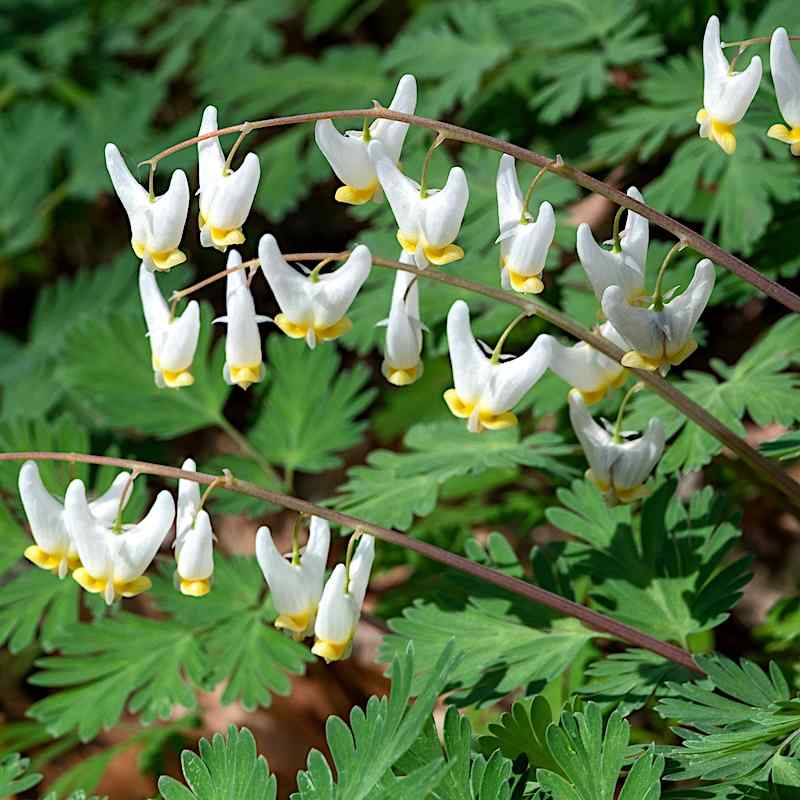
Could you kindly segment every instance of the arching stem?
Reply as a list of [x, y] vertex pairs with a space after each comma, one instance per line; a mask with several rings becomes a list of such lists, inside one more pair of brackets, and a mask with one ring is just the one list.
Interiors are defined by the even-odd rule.
[[246, 122], [241, 124], [241, 129], [238, 137], [234, 143], [226, 158], [223, 169], [223, 175], [227, 175], [231, 172], [230, 168], [234, 157], [242, 142], [252, 129], [250, 122]]
[[618, 253], [622, 252], [620, 230], [622, 213], [626, 210], [624, 206], [620, 206], [615, 215], [613, 222], [612, 241], [613, 241], [612, 250], [614, 253]]
[[355, 547], [358, 541], [364, 533], [360, 528], [356, 528], [353, 533], [349, 538], [346, 552], [345, 565], [345, 587], [346, 593], [349, 593], [350, 573], [352, 559], [355, 552]]
[[662, 286], [667, 267], [675, 255], [685, 249], [687, 245], [683, 242], [679, 241], [673, 245], [664, 258], [657, 274], [653, 297], [653, 306], [654, 310], [659, 311], [664, 308]]
[[499, 363], [502, 353], [502, 349], [508, 337], [517, 324], [529, 316], [527, 313], [521, 313], [506, 327], [497, 342], [490, 358], [490, 363], [495, 364]]
[[438, 133], [436, 138], [427, 151], [423, 164], [420, 182], [420, 197], [424, 199], [427, 197], [427, 180], [430, 163], [434, 152], [447, 138], [442, 133]]
[[620, 443], [623, 441], [622, 432], [622, 425], [626, 408], [630, 400], [633, 396], [644, 388], [643, 383], [637, 382], [628, 389], [620, 405], [616, 419], [612, 437], [614, 443]]
[[116, 517], [112, 527], [112, 531], [118, 534], [122, 532], [122, 525], [123, 513], [127, 498], [132, 488], [133, 482], [139, 474], [138, 470], [134, 469], [129, 475], [119, 501]]
[[519, 222], [522, 224], [526, 224], [530, 222], [528, 218], [528, 209], [534, 190], [545, 174], [550, 170], [550, 165], [546, 166], [543, 166], [533, 178], [529, 185], [523, 200], [522, 209]]

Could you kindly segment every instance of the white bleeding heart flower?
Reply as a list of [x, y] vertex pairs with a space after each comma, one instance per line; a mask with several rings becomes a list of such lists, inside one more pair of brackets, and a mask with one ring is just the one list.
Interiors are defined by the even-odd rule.
[[167, 270], [186, 261], [186, 256], [179, 248], [187, 218], [190, 196], [186, 174], [181, 170], [173, 171], [168, 190], [162, 195], [151, 198], [148, 192], [130, 172], [118, 148], [109, 142], [105, 149], [106, 166], [114, 188], [127, 214], [130, 223], [132, 248], [148, 269]]
[[735, 124], [741, 120], [749, 107], [757, 91], [762, 75], [762, 64], [759, 56], [755, 56], [743, 72], [733, 72], [721, 46], [719, 18], [711, 15], [706, 26], [703, 43], [704, 83], [703, 107], [697, 112], [696, 120], [700, 127], [699, 135], [715, 142], [729, 155], [736, 150]]
[[779, 26], [774, 32], [771, 39], [770, 62], [772, 77], [781, 114], [788, 125], [780, 124], [772, 125], [767, 132], [768, 136], [790, 145], [791, 153], [795, 156], [800, 156], [800, 63], [794, 55], [786, 29]]
[[139, 278], [140, 295], [150, 343], [155, 383], [160, 388], [180, 388], [192, 385], [195, 381], [190, 369], [196, 351], [200, 329], [199, 304], [195, 301], [190, 301], [180, 317], [173, 318], [159, 288], [154, 274], [141, 264]]
[[[380, 188], [377, 175], [368, 153], [368, 145], [371, 140], [381, 142], [389, 158], [398, 163], [408, 127], [407, 123], [385, 119], [376, 119], [366, 130], [350, 130], [340, 134], [330, 119], [318, 120], [315, 127], [315, 140], [337, 177], [344, 185], [337, 189], [334, 199], [345, 204], [360, 205], [372, 199], [380, 200]], [[401, 77], [388, 110], [412, 115], [416, 107], [417, 91], [416, 81], [413, 75], [407, 74]]]
[[[180, 478], [179, 483], [176, 522], [176, 536], [174, 544], [178, 587], [183, 595], [195, 597], [205, 596], [210, 590], [214, 565], [213, 554], [214, 535], [209, 515], [201, 506], [201, 496], [199, 484], [194, 481]], [[196, 462], [191, 459], [186, 459], [180, 468], [185, 471], [196, 472]]]
[[349, 331], [353, 325], [346, 313], [370, 273], [372, 262], [370, 251], [363, 245], [357, 245], [343, 265], [330, 273], [304, 275], [292, 268], [284, 259], [273, 235], [267, 234], [260, 239], [258, 252], [261, 268], [281, 310], [273, 321], [289, 338], [304, 339], [309, 347], [313, 349], [317, 343], [336, 339]]
[[[226, 168], [226, 160], [218, 136], [198, 142], [199, 176], [199, 224], [201, 246], [213, 247], [223, 252], [230, 246], [242, 244], [245, 240], [242, 228], [251, 210], [260, 178], [260, 163], [255, 153], [249, 152], [237, 170]], [[218, 130], [217, 109], [213, 106], [207, 106], [203, 113], [199, 135]]]

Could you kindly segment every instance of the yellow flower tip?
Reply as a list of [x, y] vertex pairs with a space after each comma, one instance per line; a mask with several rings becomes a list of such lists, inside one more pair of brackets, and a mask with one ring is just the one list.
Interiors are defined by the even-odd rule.
[[530, 294], [540, 294], [544, 289], [544, 284], [538, 276], [529, 276], [518, 273], [508, 268], [507, 272], [512, 288], [519, 293]]
[[627, 504], [648, 496], [651, 492], [644, 486], [639, 484], [639, 486], [627, 488], [614, 487], [613, 492], [618, 502], [622, 504]]
[[40, 568], [51, 571], [57, 572], [62, 558], [60, 554], [49, 553], [37, 545], [31, 545], [24, 550], [24, 556], [30, 561]]
[[80, 567], [71, 574], [73, 578], [82, 588], [91, 593], [102, 593], [105, 589], [107, 582], [105, 579], [95, 579], [84, 567]]
[[173, 249], [175, 250], [158, 253], [154, 252], [150, 254], [156, 270], [163, 271], [167, 271], [180, 264], [186, 262], [187, 258], [185, 254], [180, 249]]
[[670, 364], [676, 366], [682, 363], [697, 350], [698, 346], [697, 342], [693, 339], [690, 339], [678, 352], [668, 356], [668, 360]]
[[397, 240], [405, 252], [415, 253], [418, 245], [418, 239], [404, 236], [399, 230], [396, 235]]
[[213, 245], [218, 249], [224, 250], [230, 246], [239, 245], [245, 242], [245, 237], [241, 228], [227, 229], [217, 228], [210, 226], [209, 231]]
[[180, 592], [184, 595], [192, 597], [201, 597], [207, 595], [210, 591], [210, 579], [196, 580], [189, 580], [181, 579], [179, 583]]
[[260, 381], [261, 364], [250, 365], [230, 366], [230, 380], [245, 390], [251, 385]]
[[705, 108], [702, 108], [697, 111], [696, 118], [696, 124], [703, 124], [708, 117], [708, 113]]
[[514, 413], [509, 411], [498, 414], [485, 411], [480, 411], [479, 416], [480, 422], [483, 427], [489, 430], [500, 430], [512, 427], [518, 424], [518, 418]]
[[[129, 581], [114, 581], [113, 586], [115, 595], [128, 598], [136, 596], [150, 589], [152, 584], [149, 578], [145, 576], [140, 576]], [[105, 594], [108, 584], [108, 578], [95, 578], [84, 567], [80, 567], [72, 573], [73, 579], [83, 588], [90, 593]]]
[[323, 658], [328, 663], [340, 660], [345, 657], [350, 644], [350, 640], [342, 642], [334, 642], [327, 640], [317, 639], [312, 648], [312, 653]]
[[114, 587], [117, 594], [127, 598], [136, 596], [150, 589], [152, 585], [151, 580], [145, 576], [139, 576], [131, 581], [123, 582], [114, 582]]
[[637, 351], [629, 351], [624, 356], [621, 362], [625, 368], [640, 369], [653, 372], [659, 369], [662, 364], [662, 360], [649, 357], [642, 354]]
[[378, 182], [375, 181], [366, 187], [360, 188], [348, 185], [344, 185], [338, 188], [335, 194], [335, 200], [344, 204], [357, 205], [362, 205], [372, 200], [378, 188]]
[[592, 405], [601, 401], [605, 396], [607, 392], [606, 387], [600, 387], [599, 389], [593, 390], [577, 390], [586, 405]]
[[467, 404], [458, 396], [455, 389], [451, 388], [444, 392], [443, 397], [451, 412], [456, 418], [466, 419], [470, 417], [474, 408], [474, 404]]
[[276, 628], [287, 630], [298, 635], [299, 638], [303, 638], [303, 634], [310, 629], [313, 624], [313, 618], [316, 612], [310, 608], [295, 614], [280, 614], [276, 619], [274, 623]]
[[131, 245], [134, 252], [137, 257], [141, 259], [145, 257], [146, 251], [145, 245], [141, 243], [131, 239]]
[[410, 385], [418, 379], [419, 375], [419, 371], [417, 367], [403, 368], [394, 368], [386, 365], [384, 372], [386, 379], [392, 384], [399, 387]]
[[[352, 327], [352, 322], [348, 317], [344, 317], [329, 327], [313, 327], [317, 341], [328, 341], [333, 340], [347, 333]], [[307, 324], [303, 323], [293, 323], [285, 314], [281, 313], [274, 318], [275, 324], [289, 337], [295, 339], [305, 339], [311, 327]]]
[[425, 246], [423, 249], [426, 259], [431, 263], [437, 266], [442, 266], [464, 258], [464, 251], [459, 245], [451, 244], [442, 247]]
[[295, 339], [304, 339], [310, 326], [295, 323], [289, 320], [285, 314], [280, 313], [273, 318], [275, 323], [288, 337]]
[[168, 388], [184, 388], [193, 385], [194, 381], [193, 375], [187, 370], [174, 371], [166, 370], [161, 370], [161, 374], [165, 384]]

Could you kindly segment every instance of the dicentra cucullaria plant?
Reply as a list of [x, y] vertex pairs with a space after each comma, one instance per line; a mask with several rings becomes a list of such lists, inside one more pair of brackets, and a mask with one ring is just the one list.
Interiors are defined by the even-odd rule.
[[[800, 797], [800, 700], [781, 669], [711, 654], [711, 630], [725, 619], [749, 577], [729, 507], [708, 488], [687, 499], [673, 479], [683, 466], [700, 467], [723, 446], [741, 463], [741, 480], [765, 481], [793, 509], [800, 505], [800, 483], [742, 438], [742, 414], [766, 420], [757, 373], [748, 392], [736, 396], [697, 372], [669, 383], [665, 376], [703, 346], [698, 324], [724, 267], [797, 314], [800, 297], [649, 205], [635, 186], [624, 194], [565, 163], [456, 125], [415, 115], [418, 81], [406, 73], [388, 107], [307, 113], [218, 128], [216, 107], [205, 108], [197, 135], [148, 158], [149, 186], [139, 183], [116, 144], [104, 149], [108, 174], [128, 217], [155, 388], [193, 400], [220, 381], [269, 399], [256, 444], [219, 421], [265, 474], [240, 473], [240, 459], [218, 455], [215, 472], [200, 471], [191, 457], [176, 467], [82, 452], [68, 439], [18, 436], [1, 461], [20, 461], [18, 492], [34, 544], [13, 543], [36, 567], [0, 588], [0, 636], [15, 652], [31, 643], [38, 627], [45, 651], [31, 682], [60, 689], [33, 704], [34, 744], [54, 737], [92, 738], [128, 709], [145, 723], [196, 707], [195, 692], [226, 682], [223, 701], [262, 706], [316, 655], [328, 663], [350, 657], [376, 554], [376, 539], [406, 548], [447, 567], [430, 588], [408, 583], [413, 603], [392, 623], [379, 657], [390, 664], [391, 694], [326, 725], [330, 757], [313, 750], [297, 780], [296, 799], [595, 800], [678, 798]], [[286, 471], [288, 489], [296, 466], [318, 472], [332, 465], [326, 445], [364, 385], [357, 370], [339, 372], [316, 354], [365, 322], [352, 305], [369, 280], [373, 266], [395, 270], [393, 289], [382, 292], [385, 380], [426, 404], [443, 403], [460, 422], [410, 429], [404, 454], [382, 451], [351, 473], [342, 502], [317, 505], [278, 491], [268, 452], [305, 392], [311, 393], [321, 466], [303, 451]], [[396, 261], [362, 243], [341, 252], [284, 253], [279, 230], [253, 241], [246, 228], [263, 170], [256, 153], [237, 158], [249, 134], [260, 129], [315, 121], [315, 141], [340, 183], [334, 199], [372, 214], [389, 204], [401, 250]], [[584, 457], [587, 478], [561, 487], [549, 521], [573, 536], [566, 542], [534, 549], [530, 572], [499, 533], [467, 544], [467, 556], [396, 530], [431, 512], [446, 480], [484, 471], [533, 467], [569, 481]], [[558, 210], [535, 197], [548, 174], [565, 177], [619, 204], [610, 241], [600, 244], [584, 222], [577, 230], [577, 255], [594, 295], [592, 331], [536, 297], [547, 288], [558, 238]], [[277, 785], [248, 730], [232, 729], [182, 756], [185, 784], [163, 777], [158, 786], [165, 800], [277, 797]], [[710, 17], [703, 41], [703, 105], [696, 115], [700, 135], [736, 159], [737, 132], [762, 83], [760, 57], [739, 71], [744, 52], [763, 37], [722, 44], [719, 19]], [[454, 165], [441, 183], [432, 177], [438, 148], [449, 142], [476, 145], [501, 153], [496, 175], [498, 286], [459, 276], [465, 211], [478, 178]], [[197, 145], [200, 244], [226, 255], [225, 269], [179, 291], [164, 292], [165, 273], [185, 269], [184, 235], [194, 190], [184, 170], [174, 170], [162, 195], [154, 187], [168, 155]], [[256, 519], [270, 503], [297, 512], [290, 553], [282, 554], [268, 527], [252, 524], [257, 559], [215, 555], [212, 498]], [[770, 37], [771, 77], [783, 123], [764, 131], [800, 157], [800, 67], [784, 27]], [[520, 414], [553, 375], [569, 384], [567, 413], [583, 455], [550, 432], [519, 436]], [[424, 322], [426, 281], [459, 290], [446, 313], [445, 337], [452, 373], [423, 381], [423, 352], [441, 346]], [[210, 314], [191, 294], [225, 277], [224, 351], [207, 366]], [[760, 351], [733, 368], [711, 364], [722, 378], [755, 369], [800, 332], [795, 315], [780, 321]], [[37, 784], [26, 760], [14, 755], [0, 762], [0, 795], [8, 796]], [[412, 177], [401, 152], [412, 125], [435, 133], [418, 178]], [[488, 301], [517, 311], [493, 344], [478, 339]], [[658, 249], [659, 269], [647, 277], [652, 223], [676, 236], [674, 247]], [[656, 727], [631, 739], [628, 713], [649, 706], [661, 715]], [[329, 568], [332, 523], [351, 534], [341, 562]], [[134, 615], [123, 601], [149, 591], [161, 617]], [[137, 478], [157, 475], [178, 490], [161, 489], [148, 508]], [[579, 340], [567, 344], [546, 331], [525, 342], [533, 317]], [[174, 565], [147, 571], [174, 531]], [[280, 312], [273, 317], [260, 313], [262, 276]], [[125, 470], [112, 479], [89, 480], [88, 464]], [[78, 585], [95, 622], [74, 621]], [[487, 722], [459, 714], [456, 707], [495, 707]], [[452, 704], [438, 730], [431, 713], [441, 694]], [[688, 248], [705, 257], [676, 274], [680, 252]], [[71, 479], [58, 492], [53, 463], [68, 462]], [[539, 166], [523, 194], [517, 162]], [[688, 428], [711, 444], [698, 455], [686, 441]], [[302, 376], [280, 372], [292, 357], [307, 365]], [[363, 120], [363, 126], [340, 134], [334, 119]], [[187, 729], [173, 720], [147, 739]], [[226, 156], [218, 137], [239, 134]], [[602, 656], [613, 639], [631, 648]], [[415, 498], [399, 512], [392, 495]], [[291, 352], [279, 337], [303, 340]], [[273, 328], [262, 348], [262, 324]]]

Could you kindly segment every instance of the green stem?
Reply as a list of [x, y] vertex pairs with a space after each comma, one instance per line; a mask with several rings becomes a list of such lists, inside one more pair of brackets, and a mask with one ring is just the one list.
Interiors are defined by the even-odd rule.
[[365, 117], [362, 128], [362, 140], [365, 142], [369, 142], [372, 138], [370, 130], [370, 123], [369, 119]]
[[619, 253], [622, 251], [621, 244], [620, 228], [622, 215], [625, 210], [625, 206], [620, 206], [615, 215], [613, 225], [612, 240], [613, 238], [612, 252]]
[[663, 299], [662, 286], [667, 267], [676, 253], [680, 252], [686, 247], [685, 243], [678, 241], [673, 245], [664, 258], [657, 274], [653, 297], [653, 306], [654, 310], [658, 311], [662, 310], [664, 306]]
[[420, 185], [420, 197], [424, 199], [427, 197], [427, 180], [430, 163], [435, 149], [445, 141], [445, 138], [439, 133], [436, 138], [427, 151], [423, 164]]
[[613, 432], [613, 442], [618, 444], [623, 441], [621, 433], [623, 420], [626, 407], [633, 396], [643, 388], [643, 384], [637, 382], [628, 389], [620, 405], [617, 416]]
[[511, 332], [515, 328], [517, 324], [529, 315], [525, 313], [521, 313], [506, 327], [497, 342], [491, 356], [490, 361], [491, 364], [495, 364], [499, 363], [502, 352], [502, 348]]
[[348, 541], [345, 562], [345, 592], [349, 594], [350, 576], [350, 572], [352, 559], [355, 552], [355, 546], [358, 540], [361, 538], [363, 531], [357, 528], [356, 528]]
[[541, 168], [531, 181], [524, 197], [520, 219], [520, 224], [526, 224], [530, 221], [528, 218], [528, 207], [534, 191], [536, 187], [542, 178], [549, 170], [549, 165]]
[[319, 262], [308, 275], [308, 279], [313, 283], [319, 282], [319, 277], [322, 269], [334, 259], [326, 258]]
[[251, 128], [249, 123], [243, 123], [243, 126], [238, 137], [234, 143], [226, 158], [223, 169], [223, 175], [228, 175], [231, 171], [230, 167], [233, 159], [239, 147], [252, 128]]
[[117, 512], [112, 528], [113, 532], [118, 534], [122, 532], [122, 521], [126, 498], [131, 489], [132, 485], [139, 473], [135, 470], [130, 473], [127, 481], [119, 500]]
[[299, 533], [299, 529], [302, 518], [302, 515], [298, 515], [293, 526], [292, 537], [292, 557], [291, 561], [292, 565], [296, 566], [300, 564], [300, 554]]

